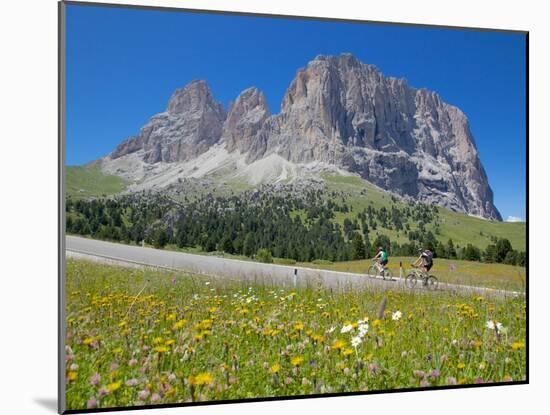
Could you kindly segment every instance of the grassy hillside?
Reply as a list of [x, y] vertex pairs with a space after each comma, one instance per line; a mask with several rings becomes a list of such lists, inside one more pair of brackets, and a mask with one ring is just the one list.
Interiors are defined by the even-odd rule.
[[126, 184], [124, 180], [120, 177], [103, 173], [99, 163], [92, 163], [94, 164], [83, 166], [66, 166], [66, 195], [76, 199], [106, 196], [120, 192], [125, 188]]
[[[509, 239], [514, 249], [521, 251], [525, 250], [526, 242], [526, 226], [524, 222], [509, 223], [486, 220], [451, 211], [444, 208], [439, 208], [440, 225], [437, 233], [434, 224], [428, 224], [425, 229], [433, 231], [439, 240], [446, 241], [451, 237], [455, 244], [462, 246], [470, 243], [483, 249], [489, 245], [492, 237]], [[403, 207], [404, 203], [398, 200], [394, 202], [390, 194], [376, 187], [359, 177], [349, 176], [325, 175], [324, 179], [330, 191], [346, 192], [346, 204], [353, 206], [353, 210], [348, 213], [337, 212], [336, 219], [341, 224], [346, 216], [351, 219], [356, 217], [359, 212], [370, 205], [378, 209], [384, 206], [388, 208], [393, 204]], [[373, 234], [380, 233], [388, 235], [392, 241], [401, 243], [409, 241], [404, 233], [382, 228], [378, 228]], [[415, 230], [414, 223], [411, 229]]]

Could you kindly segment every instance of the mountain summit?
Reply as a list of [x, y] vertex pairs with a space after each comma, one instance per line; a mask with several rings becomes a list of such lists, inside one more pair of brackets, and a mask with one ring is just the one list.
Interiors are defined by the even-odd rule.
[[[231, 104], [227, 114], [220, 103], [215, 101], [205, 81], [194, 81], [174, 93], [165, 112], [153, 116], [137, 135], [122, 142], [102, 163], [106, 171], [143, 183], [174, 183], [169, 178], [207, 175], [223, 166], [233, 165], [233, 174], [248, 174], [249, 167], [259, 165], [262, 169], [278, 165], [288, 180], [287, 171], [323, 166], [357, 174], [381, 188], [412, 199], [491, 219], [503, 220], [493, 203], [493, 194], [476, 148], [466, 116], [457, 108], [444, 102], [436, 92], [410, 87], [404, 79], [385, 77], [375, 66], [362, 63], [350, 53], [337, 56], [318, 56], [298, 72], [285, 93], [279, 114], [271, 115], [264, 94], [254, 88], [248, 88]], [[163, 175], [163, 180], [152, 178], [158, 175]]]

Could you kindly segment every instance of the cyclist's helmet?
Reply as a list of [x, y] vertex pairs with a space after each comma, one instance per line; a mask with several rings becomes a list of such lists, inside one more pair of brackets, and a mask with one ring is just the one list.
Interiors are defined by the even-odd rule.
[[378, 251], [382, 251], [383, 249], [382, 245], [381, 247], [380, 245], [378, 248]]

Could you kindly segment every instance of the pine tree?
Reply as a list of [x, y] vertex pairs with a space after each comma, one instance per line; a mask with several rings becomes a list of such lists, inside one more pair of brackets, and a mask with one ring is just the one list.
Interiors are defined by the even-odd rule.
[[218, 250], [231, 254], [234, 253], [234, 247], [231, 238], [227, 235], [223, 237], [218, 246]]
[[356, 260], [365, 259], [366, 255], [365, 250], [365, 245], [362, 237], [359, 233], [355, 233], [352, 240], [352, 259]]
[[254, 236], [252, 232], [250, 232], [246, 234], [243, 245], [243, 254], [247, 256], [252, 257], [254, 253], [256, 250]]
[[511, 244], [509, 240], [504, 238], [500, 238], [497, 240], [496, 247], [495, 260], [500, 263], [504, 261], [507, 255], [512, 249], [512, 248]]
[[456, 258], [457, 254], [452, 239], [449, 239], [447, 243], [446, 252], [447, 250], [447, 256], [448, 258], [452, 259]]

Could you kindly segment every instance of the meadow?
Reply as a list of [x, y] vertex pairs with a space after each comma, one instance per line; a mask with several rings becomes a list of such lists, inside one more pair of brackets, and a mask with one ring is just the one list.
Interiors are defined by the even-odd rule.
[[[436, 276], [440, 282], [501, 289], [512, 291], [525, 292], [526, 282], [526, 267], [494, 263], [484, 263], [473, 261], [435, 258], [430, 274]], [[318, 261], [311, 263], [300, 263], [300, 265], [312, 268], [318, 268], [337, 271], [365, 274], [372, 262], [370, 259], [353, 261], [337, 262]], [[411, 264], [417, 258], [409, 257], [390, 257], [388, 267], [396, 278], [400, 275], [400, 262], [403, 268], [403, 275], [406, 276]]]
[[81, 199], [85, 199], [93, 197], [102, 197], [112, 195], [122, 191], [126, 185], [125, 180], [117, 176], [109, 175], [102, 172], [99, 162], [83, 166], [66, 166], [65, 170], [66, 174], [66, 194], [76, 200]]
[[526, 375], [526, 310], [524, 297], [502, 299], [446, 293], [426, 294], [406, 291], [344, 292], [310, 288], [296, 289], [256, 285], [235, 281], [220, 281], [205, 277], [146, 269], [128, 268], [68, 259], [66, 277], [66, 400], [68, 409], [78, 409], [315, 394], [499, 382], [523, 381]]

